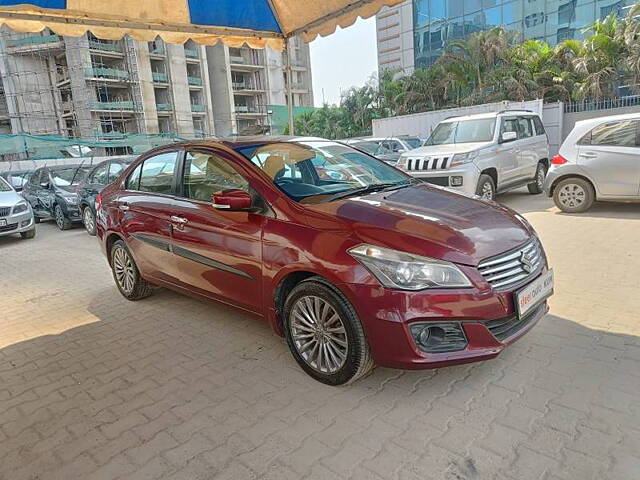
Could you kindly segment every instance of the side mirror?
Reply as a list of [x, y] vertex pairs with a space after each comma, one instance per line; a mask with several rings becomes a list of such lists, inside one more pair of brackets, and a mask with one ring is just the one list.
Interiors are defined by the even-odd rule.
[[244, 190], [232, 189], [233, 190], [228, 190], [218, 193], [212, 195], [212, 206], [217, 209], [232, 211], [242, 211], [249, 210], [252, 205], [252, 198], [250, 194]]
[[40, 186], [45, 189], [49, 189], [50, 188], [50, 184], [47, 180], [47, 182], [44, 182], [40, 183]]
[[407, 150], [404, 148], [397, 148], [395, 151], [395, 153], [405, 153]]
[[509, 142], [514, 141], [517, 139], [517, 133], [515, 132], [510, 131], [508, 132], [503, 132], [501, 136], [501, 143], [505, 143]]

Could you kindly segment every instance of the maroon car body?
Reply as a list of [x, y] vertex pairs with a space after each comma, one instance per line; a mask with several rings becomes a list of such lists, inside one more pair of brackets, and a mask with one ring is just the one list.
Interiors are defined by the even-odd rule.
[[[289, 142], [295, 139], [263, 137], [255, 139], [190, 142], [155, 149], [132, 164], [118, 181], [103, 190], [99, 202], [97, 233], [108, 258], [115, 241], [125, 242], [142, 277], [153, 284], [229, 304], [266, 319], [275, 331], [283, 335], [283, 310], [287, 295], [298, 282], [312, 276], [320, 277], [347, 298], [361, 322], [375, 365], [406, 369], [431, 368], [493, 358], [532, 327], [548, 310], [545, 298], [524, 318], [518, 318], [513, 294], [547, 271], [547, 260], [530, 224], [510, 209], [425, 184], [412, 184], [397, 190], [373, 192], [317, 203], [298, 203], [283, 193], [271, 178], [239, 152], [243, 147]], [[466, 288], [432, 288], [413, 291], [384, 287], [375, 275], [348, 251], [361, 244], [367, 244], [454, 263], [471, 282]], [[265, 207], [261, 212], [213, 209], [211, 203], [185, 198], [180, 191], [185, 149], [216, 153], [247, 181]], [[149, 157], [172, 151], [179, 151], [172, 191], [161, 194], [128, 189], [126, 184], [138, 165]], [[481, 269], [494, 258], [521, 258], [520, 249], [534, 244], [539, 256], [536, 269], [506, 287], [493, 286]], [[417, 344], [410, 326], [419, 322], [452, 322], [462, 328], [467, 343], [458, 349], [428, 352]]]

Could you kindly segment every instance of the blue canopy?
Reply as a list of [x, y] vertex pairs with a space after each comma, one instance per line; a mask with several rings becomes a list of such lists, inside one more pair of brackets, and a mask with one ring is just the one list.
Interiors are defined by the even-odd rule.
[[400, 4], [402, 0], [127, 0], [33, 0], [27, 4], [21, 0], [0, 0], [0, 22], [19, 32], [37, 32], [47, 28], [61, 35], [79, 36], [90, 30], [99, 38], [116, 39], [128, 34], [137, 40], [150, 41], [158, 35], [170, 43], [183, 43], [190, 38], [202, 44], [214, 44], [221, 40], [229, 45], [241, 45], [246, 43], [255, 48], [261, 48], [267, 45], [280, 49], [284, 39], [293, 35], [302, 35], [307, 42], [319, 35], [331, 34], [337, 26], [344, 27], [350, 25], [359, 17], [367, 18], [378, 12], [384, 5]]

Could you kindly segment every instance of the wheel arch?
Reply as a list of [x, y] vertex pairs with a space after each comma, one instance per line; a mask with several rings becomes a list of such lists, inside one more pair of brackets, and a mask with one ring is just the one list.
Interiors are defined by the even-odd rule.
[[490, 176], [493, 180], [497, 191], [498, 185], [498, 173], [497, 168], [493, 167], [483, 169], [480, 173], [481, 175], [484, 174]]
[[584, 175], [575, 173], [567, 173], [567, 174], [560, 176], [554, 180], [549, 189], [550, 196], [553, 196], [555, 189], [560, 182], [567, 179], [572, 178], [578, 178], [583, 180], [589, 183], [593, 189], [595, 195], [597, 199], [598, 195], [598, 192], [594, 183], [591, 179]]
[[114, 232], [110, 232], [106, 237], [104, 241], [105, 243], [105, 248], [107, 259], [109, 263], [110, 267], [111, 265], [111, 247], [112, 249], [114, 243], [119, 240], [124, 240], [120, 235]]

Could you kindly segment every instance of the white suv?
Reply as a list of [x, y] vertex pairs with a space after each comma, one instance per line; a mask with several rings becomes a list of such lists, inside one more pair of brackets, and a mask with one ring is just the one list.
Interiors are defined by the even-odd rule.
[[478, 195], [485, 199], [493, 199], [496, 193], [527, 185], [530, 193], [535, 194], [541, 193], [549, 163], [548, 139], [539, 115], [530, 111], [503, 111], [497, 112], [449, 118], [439, 123], [423, 147], [402, 154], [397, 166], [411, 175], [437, 185], [458, 189], [470, 195]]

